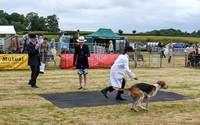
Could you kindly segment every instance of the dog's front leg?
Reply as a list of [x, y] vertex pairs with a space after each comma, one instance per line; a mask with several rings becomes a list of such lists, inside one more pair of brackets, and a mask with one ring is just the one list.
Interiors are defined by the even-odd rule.
[[139, 107], [147, 111], [148, 111], [150, 110], [144, 107], [140, 104], [139, 103]]
[[149, 111], [148, 106], [148, 102], [149, 104], [150, 97], [147, 96], [146, 104], [146, 108], [148, 112]]

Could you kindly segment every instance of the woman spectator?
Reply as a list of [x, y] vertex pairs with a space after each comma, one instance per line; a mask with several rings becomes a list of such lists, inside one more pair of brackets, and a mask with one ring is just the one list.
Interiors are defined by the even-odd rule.
[[169, 54], [168, 63], [170, 64], [171, 63], [171, 59], [173, 48], [173, 46], [172, 41], [169, 41], [168, 50], [168, 56]]
[[80, 36], [78, 40], [77, 40], [79, 43], [80, 44], [76, 46], [75, 49], [73, 64], [75, 66], [76, 66], [78, 72], [79, 78], [80, 87], [77, 89], [79, 90], [83, 88], [82, 85], [82, 73], [84, 76], [84, 90], [87, 90], [86, 85], [87, 80], [88, 68], [89, 68], [88, 57], [90, 56], [90, 52], [88, 46], [83, 43], [86, 41], [83, 36]]
[[55, 39], [53, 38], [51, 39], [50, 48], [54, 58], [52, 59], [54, 60], [56, 56], [56, 50]]

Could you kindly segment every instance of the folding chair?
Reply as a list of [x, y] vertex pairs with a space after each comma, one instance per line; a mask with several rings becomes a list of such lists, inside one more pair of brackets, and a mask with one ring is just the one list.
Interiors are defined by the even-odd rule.
[[144, 59], [142, 54], [137, 54], [137, 61], [140, 62], [138, 63], [143, 62], [143, 66], [145, 63], [145, 68], [146, 66], [146, 61]]

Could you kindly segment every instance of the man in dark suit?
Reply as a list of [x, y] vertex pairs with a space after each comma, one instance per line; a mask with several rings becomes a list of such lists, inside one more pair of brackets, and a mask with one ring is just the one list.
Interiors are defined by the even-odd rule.
[[38, 74], [39, 76], [40, 68], [40, 60], [39, 51], [39, 47], [37, 43], [36, 45], [36, 36], [37, 35], [33, 34], [28, 35], [30, 36], [30, 42], [27, 47], [28, 53], [28, 64], [31, 68], [32, 73], [31, 74], [31, 81], [30, 79], [29, 84], [32, 85], [30, 86], [34, 88], [38, 88], [40, 87], [36, 86], [36, 81]]
[[126, 36], [125, 38], [125, 47], [129, 46], [129, 42]]
[[83, 36], [80, 36], [78, 40], [77, 40], [79, 43], [80, 44], [76, 46], [74, 56], [73, 65], [76, 66], [76, 67], [78, 71], [79, 77], [80, 87], [78, 88], [79, 90], [83, 88], [82, 85], [82, 73], [84, 76], [84, 90], [88, 89], [86, 87], [87, 77], [89, 65], [88, 60], [89, 55], [90, 57], [90, 52], [88, 46], [83, 43], [86, 41]]

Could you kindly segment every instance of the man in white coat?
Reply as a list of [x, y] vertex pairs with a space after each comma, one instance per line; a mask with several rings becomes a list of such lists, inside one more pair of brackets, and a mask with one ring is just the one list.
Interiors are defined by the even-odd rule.
[[[115, 61], [115, 62], [111, 68], [110, 73], [110, 80], [111, 86], [107, 87], [102, 90], [101, 91], [106, 98], [108, 98], [107, 96], [107, 92], [109, 91], [111, 92], [115, 90], [115, 88], [124, 88], [126, 83], [126, 81], [124, 77], [125, 72], [127, 72], [128, 75], [131, 79], [138, 80], [138, 77], [135, 76], [134, 73], [133, 74], [129, 68], [129, 56], [133, 54], [133, 48], [131, 46], [127, 46], [124, 51], [123, 54], [118, 57]], [[116, 100], [126, 100], [122, 98], [121, 95], [123, 92], [124, 91], [118, 91], [116, 98]]]

